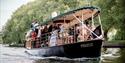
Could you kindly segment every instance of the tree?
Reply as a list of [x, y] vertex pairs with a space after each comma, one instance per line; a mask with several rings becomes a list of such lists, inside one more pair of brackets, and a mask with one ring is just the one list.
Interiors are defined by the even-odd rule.
[[11, 18], [7, 23], [3, 31], [3, 42], [6, 43], [14, 43], [12, 42], [20, 43], [24, 43], [22, 42], [24, 38], [25, 32], [29, 30], [30, 28], [31, 21], [34, 19], [36, 19], [41, 23], [46, 21], [51, 18], [51, 12], [56, 11], [62, 14], [63, 13], [69, 11], [69, 10], [77, 8], [77, 6], [79, 2], [76, 0], [68, 1], [70, 0], [50, 0], [52, 1], [48, 0], [36, 0], [36, 1], [29, 3], [26, 5], [21, 6], [18, 10], [15, 11], [11, 17]]

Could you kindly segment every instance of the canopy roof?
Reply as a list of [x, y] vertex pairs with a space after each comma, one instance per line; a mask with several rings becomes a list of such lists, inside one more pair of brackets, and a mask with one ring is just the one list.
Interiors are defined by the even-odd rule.
[[78, 23], [78, 19], [77, 21], [75, 17], [74, 16], [74, 15], [81, 20], [84, 21], [88, 20], [92, 18], [92, 14], [94, 18], [95, 17], [100, 13], [100, 10], [96, 7], [83, 7], [81, 8], [67, 12], [63, 14], [57, 16], [53, 18], [46, 22], [49, 23], [47, 22], [60, 23], [64, 23], [64, 22], [69, 24], [70, 25], [75, 25], [73, 24]]

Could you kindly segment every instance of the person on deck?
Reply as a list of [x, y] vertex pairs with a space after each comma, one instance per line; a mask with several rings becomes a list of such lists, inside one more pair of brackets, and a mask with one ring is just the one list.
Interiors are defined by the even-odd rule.
[[84, 41], [88, 40], [88, 38], [90, 35], [90, 33], [88, 29], [90, 29], [88, 22], [85, 22], [83, 25], [81, 22], [80, 26], [80, 30], [79, 39], [80, 41]]
[[29, 38], [31, 38], [31, 35], [32, 29], [28, 30], [30, 31], [27, 31], [25, 37], [27, 42], [28, 40], [29, 42]]
[[80, 29], [79, 31], [80, 27], [79, 24], [75, 24], [74, 31], [74, 41], [77, 42], [79, 33], [80, 33]]
[[[61, 34], [59, 36], [61, 38], [62, 41], [62, 44], [66, 44], [68, 42], [68, 32], [67, 32], [66, 26], [64, 26], [64, 24], [60, 26], [60, 32], [59, 33]], [[65, 24], [66, 25], [66, 24]]]
[[39, 27], [37, 36], [38, 42], [36, 43], [39, 43], [38, 46], [41, 46], [42, 42], [43, 44], [43, 39], [42, 41], [43, 37], [42, 37], [43, 33], [44, 25], [43, 27], [42, 23]]
[[30, 29], [30, 30], [26, 32], [25, 39], [26, 40], [25, 47], [29, 49], [31, 49], [32, 48], [31, 41], [32, 38], [31, 37], [32, 29]]
[[42, 34], [43, 32], [42, 37], [44, 41], [44, 42], [48, 42], [48, 33], [47, 35], [48, 31], [47, 25], [44, 25], [44, 28]]
[[35, 31], [33, 30], [31, 33], [32, 42], [32, 46], [35, 47], [36, 45], [36, 41], [37, 35]]
[[52, 32], [53, 25], [51, 24], [48, 28], [48, 32]]
[[73, 43], [74, 39], [73, 41], [74, 32], [74, 28], [72, 26], [70, 29], [69, 27], [69, 32], [68, 41], [69, 43]]
[[51, 34], [50, 39], [49, 46], [51, 47], [52, 46], [56, 46], [57, 44], [58, 34], [58, 30], [55, 28], [51, 29], [53, 30]]
[[33, 20], [32, 24], [31, 22], [31, 27], [33, 30], [34, 31], [38, 34], [39, 24], [36, 20], [37, 19]]

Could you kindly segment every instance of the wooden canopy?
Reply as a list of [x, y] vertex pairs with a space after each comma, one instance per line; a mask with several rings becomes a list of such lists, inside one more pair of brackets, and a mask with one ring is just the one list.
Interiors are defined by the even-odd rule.
[[92, 18], [92, 14], [94, 18], [95, 17], [100, 13], [100, 12], [98, 8], [94, 7], [84, 7], [74, 10], [68, 12], [57, 16], [57, 17], [50, 19], [49, 22], [58, 23], [63, 23], [61, 24], [66, 23], [70, 26], [72, 26], [80, 22], [73, 16], [76, 16], [80, 21], [84, 21], [88, 20]]

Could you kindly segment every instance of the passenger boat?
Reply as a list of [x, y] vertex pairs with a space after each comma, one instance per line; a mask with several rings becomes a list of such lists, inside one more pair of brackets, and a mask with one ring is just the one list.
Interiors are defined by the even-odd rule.
[[[67, 12], [63, 14], [57, 16], [53, 18], [46, 22], [49, 24], [50, 23], [61, 25], [67, 26], [65, 27], [68, 29], [75, 26], [76, 24], [80, 24], [86, 28], [90, 33], [86, 36], [84, 36], [88, 38], [85, 40], [78, 40], [78, 37], [76, 37], [75, 32], [73, 36], [68, 35], [67, 40], [67, 42], [63, 42], [63, 39], [62, 42], [60, 39], [58, 42], [59, 44], [55, 46], [50, 46], [37, 48], [33, 48], [29, 50], [25, 51], [29, 54], [41, 56], [47, 57], [54, 56], [60, 57], [75, 58], [79, 58], [84, 57], [91, 58], [100, 57], [101, 53], [101, 49], [103, 40], [103, 35], [101, 23], [100, 16], [100, 10], [98, 8], [94, 7], [83, 7], [81, 8]], [[96, 21], [96, 25], [93, 24], [95, 24], [94, 22], [94, 18], [99, 21], [98, 26]], [[89, 24], [91, 28], [91, 29], [86, 26], [85, 22], [89, 22]], [[34, 51], [37, 53], [32, 53], [32, 51]], [[95, 28], [92, 28], [92, 26], [95, 26]], [[61, 41], [61, 45], [60, 42], [60, 40]], [[48, 41], [49, 43], [49, 40]]]

